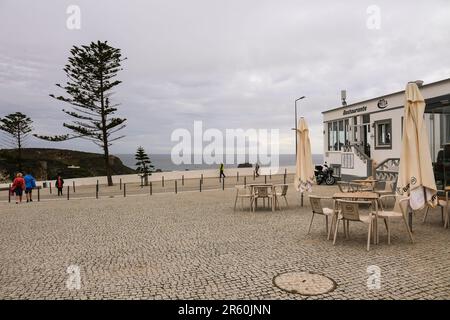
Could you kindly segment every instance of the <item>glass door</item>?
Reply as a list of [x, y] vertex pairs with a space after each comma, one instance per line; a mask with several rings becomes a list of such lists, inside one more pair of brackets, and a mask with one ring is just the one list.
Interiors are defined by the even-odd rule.
[[363, 148], [363, 152], [370, 158], [370, 131], [370, 116], [371, 115], [367, 114], [362, 116], [361, 135], [361, 143]]

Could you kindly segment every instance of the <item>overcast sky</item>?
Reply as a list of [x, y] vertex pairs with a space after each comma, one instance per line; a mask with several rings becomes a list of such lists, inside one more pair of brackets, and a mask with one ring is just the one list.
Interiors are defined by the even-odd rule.
[[[170, 141], [171, 132], [178, 128], [193, 129], [193, 121], [202, 120], [205, 128], [232, 129], [239, 128], [280, 129], [281, 153], [294, 153], [294, 101], [298, 96], [308, 96], [299, 105], [301, 115], [305, 116], [310, 126], [313, 153], [323, 153], [322, 110], [340, 106], [340, 89], [347, 89], [348, 103], [404, 89], [407, 81], [421, 79], [427, 83], [450, 77], [450, 1], [328, 1], [198, 0], [124, 1], [0, 0], [0, 117], [12, 112], [20, 111], [32, 117], [36, 133], [49, 134], [63, 133], [62, 122], [70, 119], [60, 110], [68, 107], [49, 97], [50, 93], [63, 94], [53, 85], [66, 80], [62, 69], [67, 61], [71, 46], [107, 39], [111, 45], [120, 48], [127, 59], [118, 78], [124, 82], [116, 90], [113, 101], [122, 103], [118, 114], [128, 119], [128, 126], [123, 132], [127, 136], [112, 146], [113, 153], [133, 153], [138, 145], [143, 145], [149, 153], [169, 153], [174, 143]], [[81, 140], [55, 144], [33, 139], [28, 142], [29, 147], [60, 147], [91, 151], [101, 151], [91, 142]], [[81, 10], [81, 30], [71, 30], [66, 27], [68, 5], [78, 5]], [[372, 4], [380, 9], [380, 29], [367, 28], [367, 21], [371, 16], [366, 10]]]

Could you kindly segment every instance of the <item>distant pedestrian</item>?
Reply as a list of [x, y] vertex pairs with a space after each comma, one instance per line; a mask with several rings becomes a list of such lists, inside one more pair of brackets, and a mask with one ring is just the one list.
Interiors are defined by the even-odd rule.
[[255, 164], [255, 173], [256, 177], [258, 177], [261, 175], [259, 174], [260, 166], [258, 162]]
[[219, 167], [220, 174], [219, 179], [223, 178], [221, 177], [225, 178], [224, 169], [224, 165], [222, 162]]
[[57, 187], [58, 192], [58, 196], [62, 196], [63, 194], [63, 189], [64, 181], [61, 176], [62, 175], [58, 174], [55, 184], [56, 189]]
[[32, 191], [35, 187], [36, 189], [36, 181], [34, 177], [29, 173], [24, 176], [25, 186], [25, 191], [27, 202], [32, 202]]
[[19, 204], [17, 203], [22, 202], [22, 198], [23, 192], [24, 191], [26, 187], [25, 185], [25, 181], [23, 178], [22, 173], [17, 173], [16, 177], [13, 182], [10, 190], [11, 194], [15, 194], [16, 196], [16, 204]]

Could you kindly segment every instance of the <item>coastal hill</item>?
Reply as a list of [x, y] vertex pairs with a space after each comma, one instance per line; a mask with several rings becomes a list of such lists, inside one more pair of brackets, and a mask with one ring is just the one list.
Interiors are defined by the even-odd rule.
[[[79, 178], [84, 177], [103, 176], [107, 174], [104, 165], [103, 154], [84, 152], [62, 149], [32, 148], [24, 148], [22, 151], [22, 167], [24, 172], [32, 172], [36, 179], [40, 180], [55, 179], [58, 173], [61, 173], [64, 178]], [[6, 180], [14, 175], [18, 171], [17, 164], [17, 150], [9, 149], [0, 149], [0, 180]], [[115, 156], [110, 156], [111, 169], [113, 175], [128, 174], [132, 174], [136, 171], [126, 166], [125, 166], [119, 158]]]

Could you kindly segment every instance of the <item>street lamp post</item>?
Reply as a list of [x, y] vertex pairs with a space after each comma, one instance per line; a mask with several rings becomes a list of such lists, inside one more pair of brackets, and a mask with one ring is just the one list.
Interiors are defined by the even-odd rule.
[[297, 117], [297, 101], [301, 100], [305, 98], [305, 96], [303, 96], [295, 100], [295, 146], [296, 156], [297, 154], [298, 139], [297, 136], [297, 122], [298, 124]]

